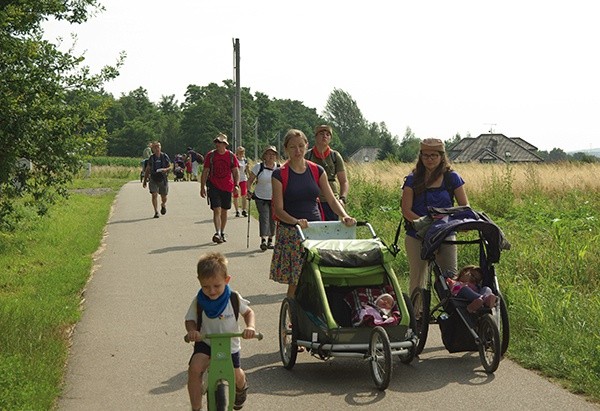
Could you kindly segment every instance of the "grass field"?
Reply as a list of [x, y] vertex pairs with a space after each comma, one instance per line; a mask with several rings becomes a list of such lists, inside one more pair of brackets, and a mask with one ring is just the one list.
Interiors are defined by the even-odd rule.
[[[534, 369], [593, 401], [600, 402], [600, 273], [600, 182], [595, 180], [600, 173], [600, 166], [592, 164], [573, 164], [522, 166], [497, 166], [474, 164], [461, 164], [454, 166], [467, 182], [466, 188], [473, 208], [487, 212], [502, 229], [513, 248], [504, 253], [497, 269], [501, 287], [508, 301], [511, 324], [511, 343], [507, 355], [527, 368]], [[0, 285], [0, 410], [45, 410], [53, 408], [60, 391], [72, 327], [79, 320], [81, 296], [94, 264], [94, 254], [99, 247], [112, 202], [122, 183], [139, 178], [139, 167], [127, 166], [93, 166], [91, 178], [84, 178], [85, 172], [73, 184], [71, 197], [51, 209], [49, 215], [41, 219], [31, 216], [15, 233], [0, 233]], [[349, 205], [352, 215], [371, 222], [381, 237], [388, 243], [392, 242], [400, 216], [399, 203], [403, 178], [413, 166], [409, 164], [376, 163], [365, 165], [350, 165], [348, 172], [351, 183]], [[393, 263], [405, 287], [408, 268], [402, 250]], [[467, 263], [467, 256], [461, 256], [460, 264]]]

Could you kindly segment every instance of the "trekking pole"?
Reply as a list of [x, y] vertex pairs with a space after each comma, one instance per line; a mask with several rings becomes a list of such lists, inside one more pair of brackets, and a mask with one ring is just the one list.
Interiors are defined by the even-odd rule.
[[247, 248], [249, 248], [249, 244], [250, 228], [250, 220], [251, 216], [250, 215], [251, 203], [251, 199], [249, 199], [248, 202], [248, 206], [247, 221], [248, 219], [247, 228]]

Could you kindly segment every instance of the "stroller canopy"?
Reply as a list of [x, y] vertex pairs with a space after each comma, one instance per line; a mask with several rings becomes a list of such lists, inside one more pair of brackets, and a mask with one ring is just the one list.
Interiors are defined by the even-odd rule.
[[510, 245], [504, 236], [502, 231], [489, 217], [482, 212], [475, 211], [466, 206], [443, 209], [430, 207], [428, 212], [434, 217], [434, 221], [425, 234], [421, 251], [421, 259], [426, 260], [434, 259], [434, 254], [447, 237], [453, 234], [457, 231], [467, 231], [476, 230], [485, 241], [485, 245], [487, 256], [487, 262], [493, 264], [499, 262], [501, 251], [510, 249]]
[[393, 260], [393, 256], [382, 242], [378, 239], [363, 239], [347, 240], [343, 239], [311, 240], [304, 240], [303, 245], [308, 254], [308, 260], [312, 261], [321, 266], [334, 267], [366, 267], [383, 264]]

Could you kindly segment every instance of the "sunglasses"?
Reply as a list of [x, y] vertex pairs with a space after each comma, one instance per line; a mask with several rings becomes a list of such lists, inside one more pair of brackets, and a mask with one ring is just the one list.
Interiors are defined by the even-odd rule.
[[430, 159], [434, 160], [439, 158], [440, 156], [440, 154], [436, 153], [432, 154], [421, 154], [421, 157], [424, 159]]

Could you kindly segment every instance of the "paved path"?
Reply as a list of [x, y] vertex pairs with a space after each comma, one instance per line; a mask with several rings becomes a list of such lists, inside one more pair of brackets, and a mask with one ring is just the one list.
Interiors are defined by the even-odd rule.
[[258, 250], [258, 223], [252, 220], [250, 248], [246, 248], [247, 219], [231, 217], [227, 227], [229, 242], [219, 245], [210, 242], [213, 232], [212, 213], [200, 197], [198, 184], [190, 182], [171, 183], [167, 215], [153, 220], [149, 194], [137, 182], [130, 182], [120, 191], [106, 229], [105, 245], [86, 291], [83, 317], [76, 329], [67, 372], [65, 392], [59, 403], [59, 410], [188, 410], [189, 405], [186, 387], [186, 369], [192, 346], [183, 343], [185, 311], [198, 288], [195, 267], [198, 257], [209, 250], [221, 250], [229, 259], [233, 287], [251, 302], [257, 316], [257, 328], [266, 335], [264, 341], [243, 341], [243, 365], [248, 375], [251, 390], [244, 410], [337, 410], [349, 408], [379, 410], [461, 408], [467, 410], [529, 410], [600, 409], [593, 405], [505, 359], [493, 376], [484, 373], [477, 353], [448, 354], [443, 347], [435, 327], [422, 357], [409, 365], [395, 364], [392, 382], [386, 393], [375, 390], [367, 366], [359, 360], [338, 358], [325, 363], [306, 354], [299, 354], [296, 366], [290, 372], [282, 368], [279, 356], [277, 326], [279, 309], [286, 287], [268, 280], [268, 270], [271, 253]]

